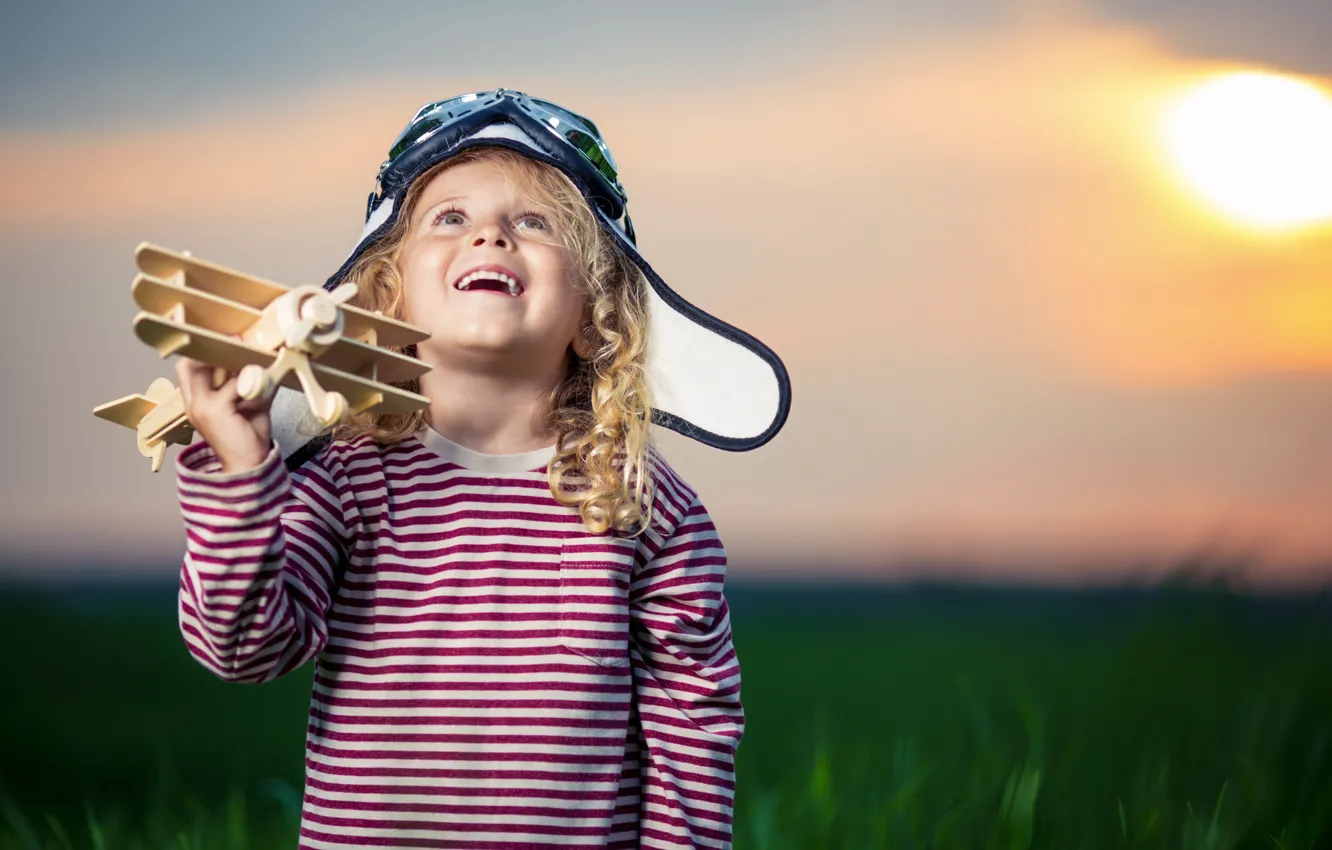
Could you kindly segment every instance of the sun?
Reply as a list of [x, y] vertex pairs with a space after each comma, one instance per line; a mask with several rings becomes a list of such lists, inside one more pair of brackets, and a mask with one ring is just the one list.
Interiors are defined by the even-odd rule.
[[1332, 98], [1313, 84], [1292, 77], [1262, 72], [1233, 72], [1209, 80], [1192, 88], [1168, 108], [1163, 129], [1167, 153], [1187, 183], [1220, 211], [1258, 228], [1285, 229], [1332, 219]]

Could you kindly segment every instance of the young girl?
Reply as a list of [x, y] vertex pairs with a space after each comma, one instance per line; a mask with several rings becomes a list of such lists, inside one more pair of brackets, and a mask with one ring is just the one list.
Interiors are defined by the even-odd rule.
[[757, 341], [692, 307], [667, 287], [638, 253], [613, 160], [591, 121], [552, 104], [502, 89], [426, 105], [394, 144], [370, 201], [362, 240], [326, 286], [355, 282], [354, 304], [423, 327], [431, 337], [407, 350], [432, 367], [422, 378], [401, 385], [429, 398], [429, 408], [405, 416], [354, 414], [311, 441], [301, 395], [284, 390], [268, 401], [239, 400], [234, 377], [214, 388], [210, 366], [183, 359], [176, 366], [190, 421], [202, 437], [177, 457], [178, 489], [187, 535], [178, 613], [191, 655], [224, 680], [268, 682], [315, 659], [300, 847], [730, 847], [735, 752], [744, 729], [739, 672], [723, 590], [726, 555], [705, 506], [651, 446], [649, 424], [656, 422], [723, 449], [744, 450], [770, 440], [785, 420], [790, 392], [781, 362]]

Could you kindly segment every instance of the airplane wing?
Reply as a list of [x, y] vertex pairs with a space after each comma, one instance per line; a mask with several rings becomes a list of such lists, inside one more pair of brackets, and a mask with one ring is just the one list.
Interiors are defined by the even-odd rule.
[[[258, 343], [255, 348], [268, 348], [257, 339], [256, 324], [263, 314], [261, 310], [205, 290], [179, 286], [154, 276], [139, 274], [131, 285], [134, 302], [145, 311], [170, 321], [228, 335], [238, 335], [247, 343]], [[352, 338], [347, 332], [345, 306], [343, 335], [329, 347], [314, 357], [312, 362], [386, 383], [396, 383], [419, 377], [429, 371], [430, 367], [418, 359]]]
[[[273, 351], [257, 347], [238, 338], [142, 311], [134, 320], [134, 331], [139, 338], [166, 356], [178, 354], [218, 366], [233, 374], [249, 365], [270, 366], [277, 357]], [[389, 414], [410, 412], [428, 406], [429, 402], [424, 396], [384, 384], [381, 376], [378, 381], [316, 361], [311, 361], [310, 366], [320, 385], [327, 391], [342, 393], [352, 410], [378, 412]], [[296, 372], [287, 372], [277, 384], [299, 391], [304, 390]]]
[[252, 364], [267, 368], [277, 358], [274, 351], [253, 345], [237, 337], [217, 332], [201, 326], [175, 320], [145, 311], [139, 313], [133, 321], [134, 332], [142, 341], [158, 350], [162, 357], [178, 354], [217, 366], [234, 373]]
[[[290, 291], [288, 287], [147, 243], [141, 243], [136, 250], [136, 260], [140, 269], [150, 275], [165, 280], [178, 276], [183, 286], [213, 294], [260, 311], [276, 298]], [[429, 334], [407, 323], [356, 307], [341, 305], [344, 318], [344, 335], [365, 341], [372, 345], [401, 347], [428, 339]]]

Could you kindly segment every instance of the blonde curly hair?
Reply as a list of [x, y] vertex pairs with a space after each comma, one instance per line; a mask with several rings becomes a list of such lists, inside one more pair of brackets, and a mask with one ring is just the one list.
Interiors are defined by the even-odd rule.
[[[521, 178], [533, 201], [549, 210], [572, 261], [576, 282], [589, 300], [591, 323], [583, 331], [593, 352], [586, 360], [569, 350], [570, 366], [562, 382], [553, 390], [546, 426], [558, 435], [556, 453], [548, 468], [551, 495], [562, 504], [576, 507], [585, 526], [594, 533], [641, 534], [650, 523], [653, 498], [648, 464], [651, 445], [651, 405], [644, 374], [648, 332], [647, 281], [642, 271], [601, 227], [577, 187], [560, 170], [499, 146], [472, 147], [426, 171], [412, 183], [392, 228], [360, 256], [343, 279], [358, 286], [351, 305], [401, 319], [404, 294], [399, 259], [410, 220], [426, 185], [442, 171], [469, 162], [490, 162]], [[384, 445], [403, 441], [426, 424], [426, 409], [406, 414], [350, 414], [331, 428], [331, 438], [349, 440], [366, 434]], [[419, 378], [394, 385], [419, 394]], [[415, 345], [391, 349], [416, 357]]]

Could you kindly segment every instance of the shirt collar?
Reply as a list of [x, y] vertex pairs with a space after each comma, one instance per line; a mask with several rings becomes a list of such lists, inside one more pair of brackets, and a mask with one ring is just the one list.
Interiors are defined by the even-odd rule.
[[491, 454], [475, 451], [450, 440], [427, 425], [415, 432], [415, 436], [428, 448], [446, 461], [470, 470], [494, 474], [507, 474], [537, 471], [548, 465], [554, 457], [555, 445], [517, 454]]

